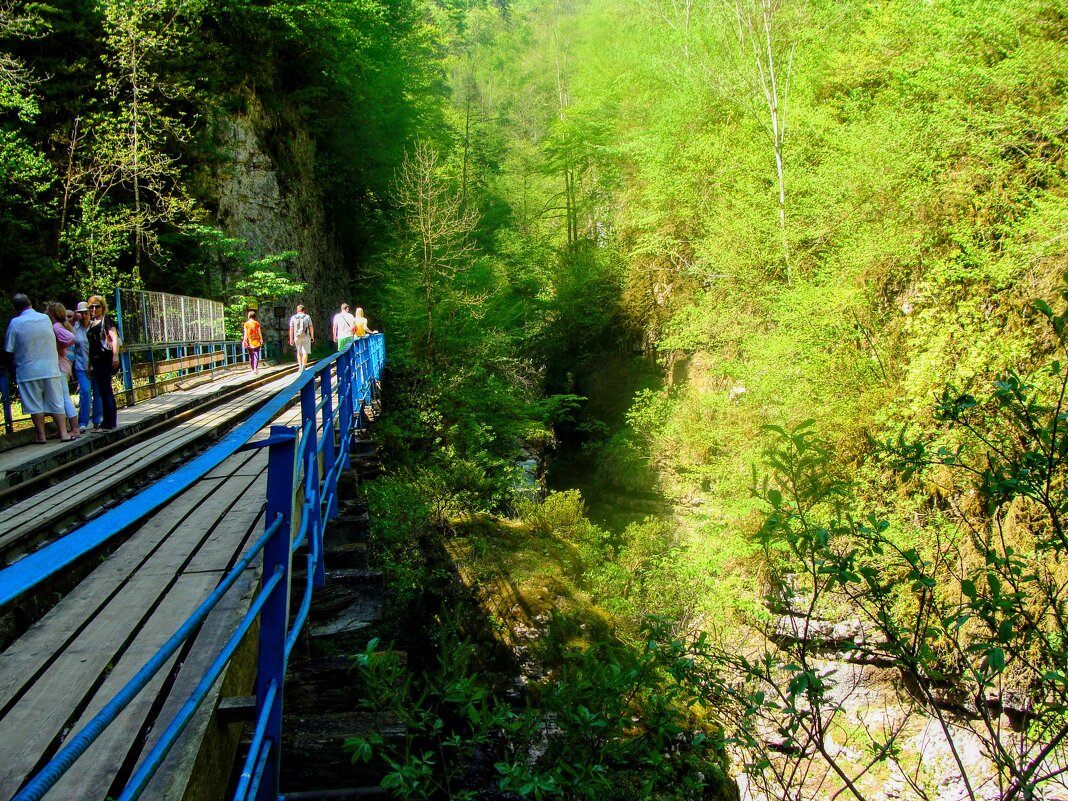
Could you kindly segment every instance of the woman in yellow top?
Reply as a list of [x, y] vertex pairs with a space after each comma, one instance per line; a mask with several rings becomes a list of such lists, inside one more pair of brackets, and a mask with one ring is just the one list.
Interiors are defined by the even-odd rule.
[[368, 319], [364, 316], [362, 308], [356, 308], [354, 318], [354, 323], [352, 328], [353, 336], [357, 338], [365, 336], [370, 333], [377, 333], [377, 331], [368, 328]]
[[247, 319], [243, 327], [243, 334], [242, 345], [248, 353], [252, 374], [257, 374], [261, 347], [263, 342], [262, 337], [261, 324], [257, 321], [255, 310], [249, 310]]

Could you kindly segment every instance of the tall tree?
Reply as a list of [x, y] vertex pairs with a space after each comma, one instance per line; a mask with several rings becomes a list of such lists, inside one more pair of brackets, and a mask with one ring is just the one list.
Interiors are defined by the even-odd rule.
[[744, 81], [750, 90], [743, 99], [747, 106], [755, 111], [753, 100], [759, 98], [763, 107], [763, 126], [769, 138], [774, 158], [778, 192], [778, 222], [787, 282], [792, 285], [791, 255], [787, 233], [785, 149], [789, 94], [796, 43], [790, 39], [781, 11], [785, 0], [733, 0], [733, 21], [736, 55]]
[[188, 219], [194, 207], [182, 190], [178, 159], [167, 147], [188, 140], [188, 128], [170, 107], [175, 101], [190, 94], [190, 88], [162, 68], [167, 58], [173, 58], [191, 31], [188, 13], [197, 11], [194, 4], [185, 0], [103, 0], [102, 7], [107, 47], [105, 83], [113, 104], [108, 115], [97, 117], [97, 139], [102, 181], [97, 181], [97, 189], [121, 187], [132, 194], [132, 210], [127, 218], [132, 238], [133, 261], [132, 278], [135, 285], [141, 282], [142, 258], [155, 249], [155, 226], [163, 223], [179, 223]]
[[185, 72], [172, 66], [191, 48], [193, 27], [201, 9], [194, 0], [99, 0], [98, 9], [102, 26], [102, 73], [87, 112], [73, 123], [66, 148], [60, 233], [61, 257], [79, 265], [76, 279], [87, 287], [109, 285], [121, 279], [140, 286], [146, 261], [159, 255], [159, 235], [165, 230], [180, 228], [198, 215], [186, 189], [180, 151], [191, 135], [185, 119], [198, 101], [194, 88], [185, 78]]
[[[56, 176], [44, 153], [28, 134], [39, 113], [37, 90], [40, 79], [24, 60], [0, 45], [0, 271], [26, 282], [20, 287], [24, 291], [44, 291], [56, 266], [42, 254], [40, 234], [47, 226], [45, 222], [51, 215], [50, 192]], [[43, 21], [32, 9], [21, 8], [8, 0], [0, 0], [0, 43], [23, 41], [39, 38], [47, 31]]]
[[462, 192], [451, 187], [445, 178], [439, 154], [433, 147], [420, 141], [400, 166], [395, 189], [395, 201], [401, 210], [411, 237], [411, 257], [416, 266], [426, 324], [425, 353], [429, 360], [435, 359], [435, 315], [443, 297], [460, 298], [452, 283], [459, 272], [467, 268], [474, 249], [470, 236], [477, 220], [475, 213], [464, 205]]

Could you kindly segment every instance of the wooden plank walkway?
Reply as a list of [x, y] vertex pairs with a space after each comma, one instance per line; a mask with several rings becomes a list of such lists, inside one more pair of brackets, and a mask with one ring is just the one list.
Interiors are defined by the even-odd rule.
[[[140, 402], [132, 407], [120, 408], [118, 415], [118, 430], [110, 433], [88, 434], [83, 439], [63, 444], [57, 439], [50, 439], [47, 445], [25, 445], [0, 450], [0, 485], [5, 486], [10, 482], [5, 478], [10, 474], [15, 474], [38, 462], [54, 460], [58, 457], [94, 446], [108, 439], [121, 437], [173, 415], [179, 411], [205, 402], [213, 396], [248, 383], [255, 379], [247, 370], [233, 369], [226, 372], [213, 381], [202, 381], [186, 389], [179, 389]], [[280, 377], [287, 374], [291, 379], [295, 374], [292, 365], [266, 366], [260, 370], [261, 376], [274, 375]]]
[[[267, 450], [236, 453], [146, 521], [82, 583], [0, 655], [0, 799], [8, 799], [135, 674], [213, 589], [263, 528]], [[45, 797], [51, 800], [103, 801], [121, 787], [197, 682], [248, 606], [259, 573], [251, 570], [232, 588], [198, 633], [174, 658]], [[208, 720], [208, 708], [191, 725], [143, 798], [179, 799], [185, 791], [184, 774], [174, 766], [192, 763]], [[290, 410], [275, 422], [291, 424], [299, 413]], [[82, 485], [74, 485], [52, 495], [53, 501]]]
[[[114, 500], [116, 492], [133, 482], [145, 479], [212, 432], [217, 432], [262, 403], [292, 380], [292, 371], [284, 371], [277, 379], [194, 417], [167, 428], [159, 434], [133, 444], [123, 451], [120, 458], [109, 457], [33, 496], [0, 509], [0, 565], [12, 563], [40, 543], [41, 537], [60, 532], [98, 513], [104, 504]], [[168, 407], [157, 405], [154, 410], [143, 410], [143, 419], [162, 416]], [[171, 405], [189, 402], [175, 397]]]

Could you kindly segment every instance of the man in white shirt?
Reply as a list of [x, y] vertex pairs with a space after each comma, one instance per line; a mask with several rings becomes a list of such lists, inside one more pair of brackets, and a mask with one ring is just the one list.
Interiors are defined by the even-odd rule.
[[6, 333], [5, 348], [13, 361], [23, 410], [30, 415], [36, 434], [35, 444], [46, 444], [45, 416], [50, 414], [58, 430], [60, 441], [70, 441], [66, 420], [64, 394], [67, 390], [59, 368], [56, 336], [49, 316], [33, 310], [30, 300], [25, 294], [18, 293], [12, 299], [16, 315], [10, 322]]
[[355, 320], [354, 316], [349, 312], [349, 305], [342, 302], [339, 313], [334, 316], [332, 324], [332, 340], [336, 342], [338, 351], [344, 350], [353, 338], [353, 327]]
[[314, 339], [314, 328], [310, 316], [305, 313], [303, 304], [297, 304], [296, 313], [290, 318], [288, 326], [289, 340], [290, 345], [295, 349], [297, 359], [298, 369], [301, 373], [305, 369]]

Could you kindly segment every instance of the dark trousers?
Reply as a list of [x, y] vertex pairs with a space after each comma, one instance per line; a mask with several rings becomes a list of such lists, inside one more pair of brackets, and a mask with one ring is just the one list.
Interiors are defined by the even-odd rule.
[[117, 406], [112, 384], [113, 368], [111, 355], [100, 358], [94, 358], [90, 360], [92, 371], [92, 381], [102, 405], [102, 413], [101, 428], [112, 429], [117, 427]]

